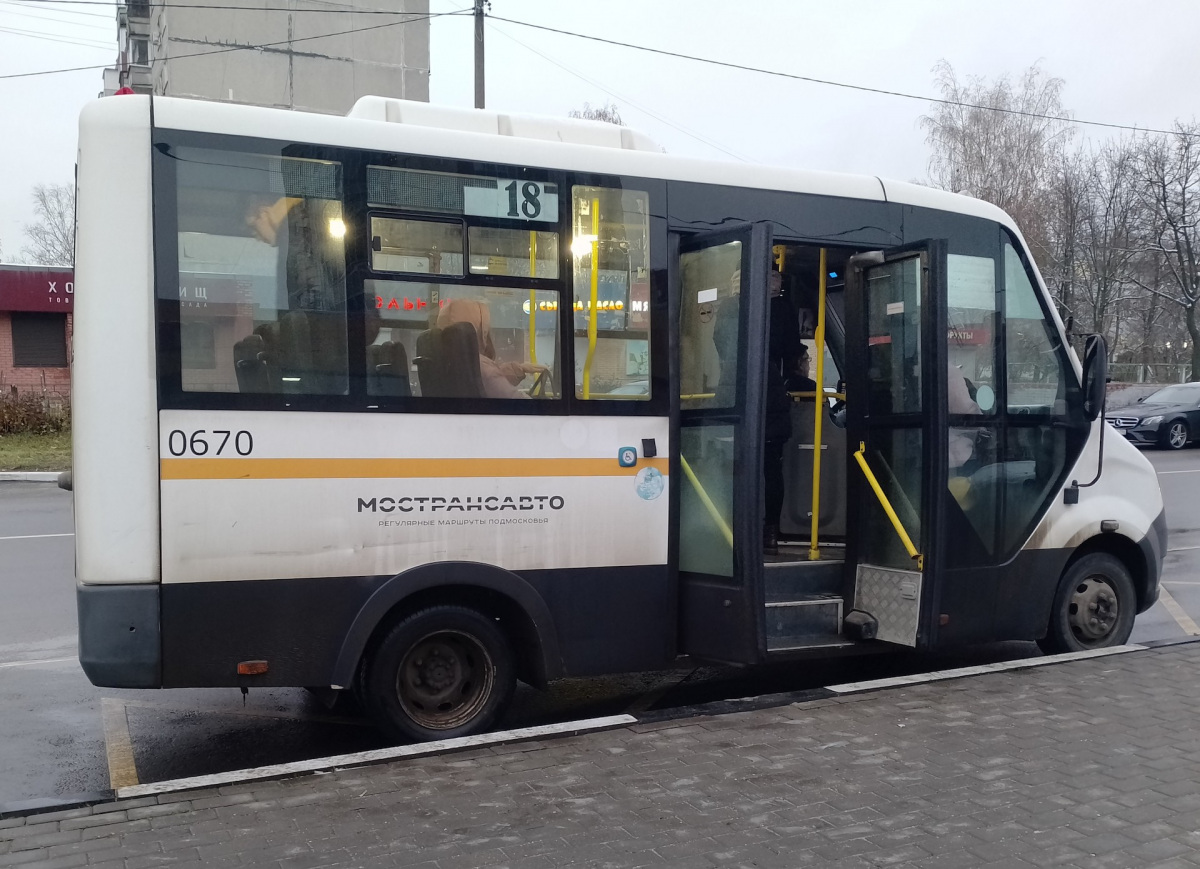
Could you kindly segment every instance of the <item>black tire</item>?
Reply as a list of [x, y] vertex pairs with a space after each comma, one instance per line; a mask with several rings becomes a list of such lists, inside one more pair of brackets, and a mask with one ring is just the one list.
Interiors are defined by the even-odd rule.
[[1131, 634], [1137, 605], [1136, 593], [1128, 570], [1119, 559], [1106, 553], [1090, 553], [1070, 565], [1064, 573], [1054, 599], [1047, 635], [1037, 642], [1044, 653], [1051, 654], [1105, 648], [1124, 644]]
[[515, 689], [515, 665], [508, 641], [493, 619], [465, 607], [443, 605], [421, 610], [403, 619], [387, 632], [367, 663], [362, 686], [368, 708], [377, 725], [391, 738], [400, 741], [427, 741], [472, 735], [489, 729], [506, 708]]
[[1190, 432], [1186, 421], [1181, 419], [1172, 420], [1161, 430], [1160, 439], [1160, 447], [1164, 449], [1179, 450], [1187, 446], [1190, 440]]

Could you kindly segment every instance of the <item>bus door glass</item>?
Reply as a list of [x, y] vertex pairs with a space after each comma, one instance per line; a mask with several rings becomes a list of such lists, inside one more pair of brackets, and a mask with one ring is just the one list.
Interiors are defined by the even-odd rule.
[[671, 241], [677, 360], [672, 369], [679, 410], [678, 459], [681, 484], [671, 487], [678, 497], [677, 528], [680, 601], [680, 650], [713, 661], [754, 662], [764, 654], [762, 590], [762, 468], [763, 382], [766, 364], [770, 232], [766, 225], [744, 226]]
[[938, 590], [933, 580], [939, 561], [944, 459], [945, 425], [938, 427], [939, 410], [945, 406], [946, 375], [944, 358], [945, 312], [945, 243], [934, 241], [853, 257], [847, 278], [847, 384], [850, 517], [847, 552], [849, 579], [853, 584], [853, 608], [877, 620], [877, 639], [915, 647], [928, 639], [929, 614], [935, 610]]

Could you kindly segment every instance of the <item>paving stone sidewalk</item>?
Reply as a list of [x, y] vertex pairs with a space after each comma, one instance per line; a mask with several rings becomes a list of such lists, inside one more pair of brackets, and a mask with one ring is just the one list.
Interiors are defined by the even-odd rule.
[[431, 867], [828, 867], [1085, 867], [1195, 869], [1200, 860], [1200, 646], [1190, 644], [743, 713], [683, 720], [268, 782], [258, 782], [0, 820], [0, 866], [140, 868], [147, 867]]

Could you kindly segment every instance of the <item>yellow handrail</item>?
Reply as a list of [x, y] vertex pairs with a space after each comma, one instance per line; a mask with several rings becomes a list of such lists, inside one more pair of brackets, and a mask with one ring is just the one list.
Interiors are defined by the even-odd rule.
[[845, 393], [829, 392], [799, 391], [794, 391], [787, 394], [795, 400], [806, 399], [829, 398], [846, 401]]
[[591, 399], [591, 367], [595, 351], [597, 339], [598, 276], [599, 220], [599, 198], [592, 198], [592, 204], [591, 278], [590, 285], [590, 302], [588, 328], [588, 349], [583, 369], [583, 399]]
[[680, 460], [682, 469], [710, 516], [718, 526], [731, 550], [734, 543], [732, 530], [706, 492], [691, 468], [685, 457], [681, 453]]
[[699, 393], [695, 394], [682, 394], [679, 396], [681, 400], [689, 400], [708, 399], [715, 398], [716, 393]]
[[[536, 343], [536, 325], [537, 307], [536, 290], [530, 289], [529, 330], [529, 354], [531, 363], [537, 364]], [[537, 234], [535, 230], [530, 230], [530, 250], [529, 265], [531, 278], [536, 277], [536, 266]]]
[[882, 507], [897, 533], [910, 557], [917, 561], [917, 570], [923, 570], [923, 557], [915, 547], [886, 496], [869, 467], [865, 459], [865, 443], [860, 442], [860, 449], [853, 454], [877, 497]]
[[[809, 561], [819, 560], [820, 556], [818, 536], [819, 530], [821, 453], [823, 413], [819, 407], [814, 414], [814, 448], [813, 452], [811, 530], [809, 554]], [[825, 311], [827, 292], [827, 250], [821, 247], [819, 258], [819, 283], [817, 323], [815, 335], [816, 375], [815, 381], [818, 390], [822, 390], [824, 383], [824, 351]]]

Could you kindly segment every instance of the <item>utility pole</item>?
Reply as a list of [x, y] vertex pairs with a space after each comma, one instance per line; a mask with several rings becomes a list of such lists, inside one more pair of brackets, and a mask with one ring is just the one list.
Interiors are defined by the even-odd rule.
[[483, 109], [485, 105], [484, 58], [484, 7], [486, 0], [475, 0], [474, 8], [475, 28], [475, 54], [474, 58], [475, 86], [475, 108]]

